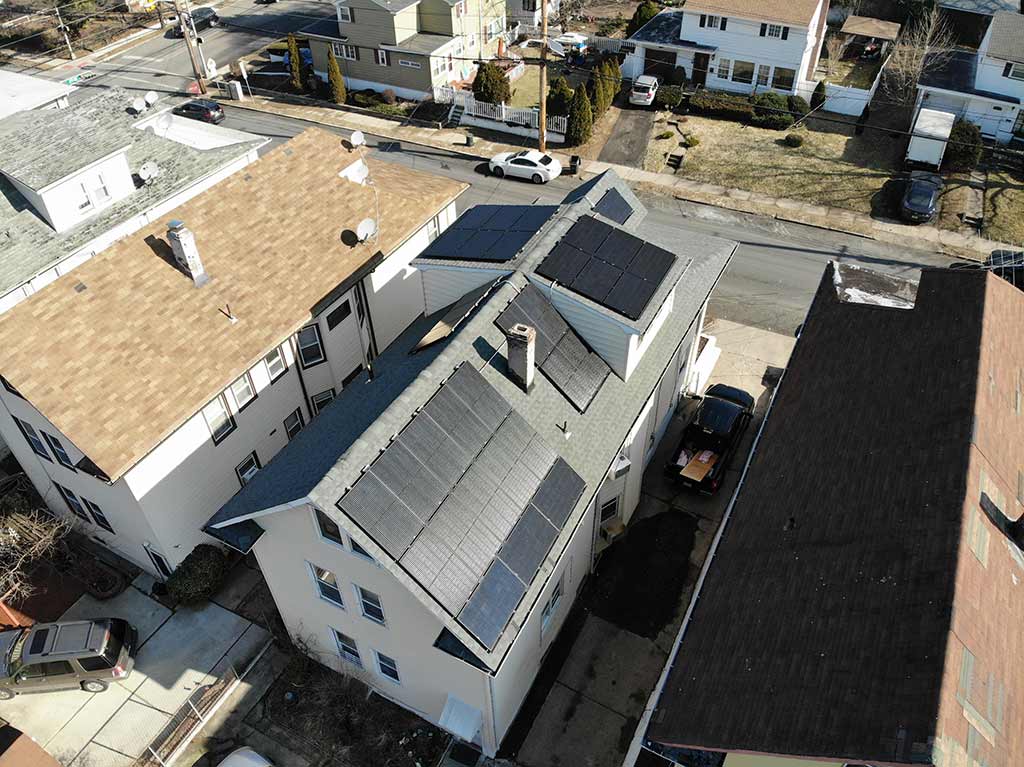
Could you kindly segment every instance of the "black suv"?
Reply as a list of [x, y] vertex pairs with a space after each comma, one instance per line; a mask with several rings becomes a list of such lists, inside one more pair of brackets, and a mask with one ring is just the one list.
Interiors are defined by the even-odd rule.
[[174, 37], [180, 38], [184, 38], [184, 29], [183, 25], [194, 26], [196, 32], [209, 28], [217, 26], [220, 20], [218, 15], [212, 8], [206, 7], [197, 7], [191, 13], [191, 22], [187, 14], [183, 14], [176, 27], [173, 28], [172, 33]]
[[215, 101], [203, 99], [198, 99], [184, 103], [172, 110], [173, 113], [180, 116], [213, 124], [218, 124], [224, 120], [226, 116], [222, 107]]

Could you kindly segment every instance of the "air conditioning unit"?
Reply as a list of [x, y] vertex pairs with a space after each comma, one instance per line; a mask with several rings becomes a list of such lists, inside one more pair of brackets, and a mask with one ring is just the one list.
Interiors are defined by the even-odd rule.
[[621, 519], [616, 516], [602, 523], [600, 532], [602, 539], [609, 544], [613, 543], [625, 534], [626, 528]]
[[631, 462], [629, 457], [624, 455], [619, 455], [612, 465], [610, 473], [611, 478], [616, 479], [620, 478], [628, 473], [631, 466]]

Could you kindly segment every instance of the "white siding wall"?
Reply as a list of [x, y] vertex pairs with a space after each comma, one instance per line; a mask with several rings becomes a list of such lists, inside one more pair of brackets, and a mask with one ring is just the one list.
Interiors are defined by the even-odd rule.
[[979, 62], [975, 82], [975, 88], [1014, 97], [1024, 100], [1024, 81], [1002, 76], [1006, 61], [985, 56]]
[[[322, 662], [340, 671], [351, 671], [353, 667], [340, 659], [331, 631], [332, 627], [355, 639], [365, 668], [358, 676], [388, 696], [435, 723], [439, 720], [449, 693], [480, 710], [484, 717], [483, 734], [492, 731], [487, 700], [487, 674], [432, 646], [443, 626], [389, 571], [353, 553], [348, 540], [344, 549], [320, 538], [310, 506], [305, 506], [261, 517], [258, 521], [268, 531], [255, 546], [256, 556], [289, 633], [309, 640]], [[307, 561], [334, 572], [345, 602], [344, 610], [321, 598], [308, 566]], [[379, 595], [388, 623], [384, 627], [362, 616], [355, 592], [355, 583]], [[396, 684], [378, 673], [374, 654], [375, 649], [396, 660], [402, 684]], [[493, 753], [494, 744], [485, 737], [483, 745]], [[373, 552], [372, 544], [362, 536], [363, 545]]]
[[629, 343], [627, 351], [626, 372], [626, 380], [631, 375], [670, 314], [674, 306], [674, 291], [667, 296], [667, 297], [645, 333], [641, 335], [633, 335], [629, 337]]
[[[128, 196], [135, 191], [126, 153], [122, 152], [92, 165], [44, 191], [41, 195], [44, 208], [38, 212], [45, 217], [58, 232], [64, 231], [95, 215], [107, 207]], [[100, 183], [100, 176], [110, 196], [103, 202], [94, 193], [94, 187]], [[79, 209], [83, 183], [93, 204], [83, 211]]]
[[456, 267], [438, 267], [434, 265], [420, 269], [423, 287], [425, 310], [426, 314], [432, 314], [450, 305], [471, 291], [491, 282], [508, 273], [499, 271]]

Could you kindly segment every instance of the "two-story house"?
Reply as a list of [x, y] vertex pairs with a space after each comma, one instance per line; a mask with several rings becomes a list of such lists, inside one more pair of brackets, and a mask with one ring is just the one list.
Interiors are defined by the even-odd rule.
[[329, 52], [334, 52], [348, 89], [393, 90], [398, 97], [409, 99], [422, 99], [432, 96], [435, 87], [471, 78], [479, 61], [495, 57], [506, 24], [504, 0], [336, 0], [337, 21], [319, 22], [303, 30], [309, 39], [315, 73], [323, 80], [327, 80]]
[[68, 106], [70, 93], [76, 90], [74, 86], [63, 83], [6, 70], [0, 70], [0, 120], [18, 112], [36, 109], [62, 109]]
[[926, 108], [949, 112], [963, 117], [979, 126], [983, 136], [1002, 144], [1024, 137], [1024, 111], [1020, 108], [1024, 94], [1024, 14], [1001, 11], [993, 15], [977, 52], [961, 50], [932, 54], [919, 80], [916, 110]]
[[683, 9], [665, 9], [628, 39], [635, 44], [635, 51], [625, 58], [623, 75], [632, 79], [646, 73], [666, 79], [674, 68], [681, 68], [689, 82], [709, 88], [747, 93], [770, 89], [789, 94], [797, 93], [799, 83], [812, 80], [824, 39], [828, 0], [795, 0], [788, 2], [757, 3], [752, 0], [691, 0]]
[[655, 225], [629, 189], [610, 171], [578, 188], [559, 205], [480, 205], [469, 209], [416, 260], [428, 314], [381, 355], [379, 378], [349, 390], [209, 521], [207, 531], [243, 551], [254, 551], [285, 624], [324, 664], [365, 679], [374, 689], [492, 756], [499, 747], [596, 557], [627, 525], [638, 503], [642, 476], [695, 368], [707, 298], [734, 253], [736, 243]]
[[[513, 24], [517, 22], [532, 29], [541, 27], [542, 5], [541, 0], [506, 0], [506, 11], [509, 24]], [[553, 26], [557, 23], [560, 6], [559, 0], [552, 0], [547, 3], [549, 25]]]
[[409, 262], [455, 218], [455, 201], [466, 185], [396, 165], [366, 160], [335, 135], [311, 129], [101, 253], [0, 316], [0, 433], [51, 510], [76, 517], [83, 531], [159, 577], [166, 577], [198, 543], [211, 540], [201, 531], [204, 522], [361, 373], [424, 309], [420, 277]]

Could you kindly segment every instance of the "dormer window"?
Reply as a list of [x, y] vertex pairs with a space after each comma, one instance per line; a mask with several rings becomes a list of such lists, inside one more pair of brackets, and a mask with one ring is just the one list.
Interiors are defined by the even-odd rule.
[[88, 191], [84, 183], [79, 185], [80, 197], [78, 201], [77, 208], [80, 212], [88, 211], [92, 206], [92, 202], [89, 196]]
[[98, 203], [104, 203], [110, 199], [110, 194], [102, 175], [97, 175], [93, 183], [92, 190], [92, 198]]

